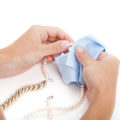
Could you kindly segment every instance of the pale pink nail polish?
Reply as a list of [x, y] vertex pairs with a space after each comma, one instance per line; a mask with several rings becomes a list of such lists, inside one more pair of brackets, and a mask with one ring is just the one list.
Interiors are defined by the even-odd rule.
[[70, 46], [70, 42], [68, 41], [62, 41], [61, 44], [62, 49], [65, 50]]

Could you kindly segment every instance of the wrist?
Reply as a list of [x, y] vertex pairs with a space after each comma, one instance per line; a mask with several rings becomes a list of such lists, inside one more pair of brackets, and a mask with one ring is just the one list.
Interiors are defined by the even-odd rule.
[[115, 95], [111, 95], [108, 93], [102, 93], [104, 94], [100, 94], [96, 95], [94, 100], [90, 106], [91, 109], [94, 109], [95, 114], [99, 116], [96, 116], [96, 119], [98, 120], [102, 120], [100, 119], [105, 120], [110, 120], [110, 119], [112, 115], [115, 103]]
[[88, 86], [87, 91], [87, 96], [90, 103], [92, 103], [96, 98], [100, 98], [100, 99], [104, 98], [109, 99], [107, 98], [111, 98], [111, 100], [114, 100], [115, 99], [116, 91], [116, 84], [112, 84], [112, 86], [104, 85], [97, 85], [99, 86], [96, 85], [92, 86]]
[[7, 47], [0, 50], [0, 78], [8, 77], [16, 74], [16, 65], [17, 65], [14, 60], [15, 56], [15, 53], [12, 47], [10, 46]]
[[89, 108], [85, 115], [83, 116], [81, 120], [110, 120], [114, 107], [115, 101], [115, 97], [114, 95], [110, 95], [109, 92], [107, 95], [107, 92], [103, 92], [105, 93], [94, 94], [93, 99], [90, 104]]
[[2, 49], [0, 49], [0, 55], [4, 56], [4, 58], [9, 58], [14, 57], [16, 52], [15, 48], [15, 44], [14, 46], [15, 43], [14, 43]]
[[12, 56], [11, 49], [10, 51], [8, 46], [7, 48], [0, 49], [0, 63], [1, 65], [7, 61], [7, 59], [8, 61], [11, 56]]

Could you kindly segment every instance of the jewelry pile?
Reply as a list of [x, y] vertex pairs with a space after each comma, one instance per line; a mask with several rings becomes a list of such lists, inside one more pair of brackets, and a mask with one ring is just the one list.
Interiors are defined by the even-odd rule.
[[[51, 105], [51, 101], [54, 97], [55, 96], [51, 96], [47, 97], [46, 102], [46, 107], [45, 108], [41, 108], [33, 111], [24, 116], [24, 120], [28, 120], [32, 118], [30, 117], [34, 117], [34, 116], [41, 113], [42, 112], [47, 112], [47, 116], [48, 120], [52, 120], [53, 116], [53, 114], [52, 116], [53, 112], [67, 112], [71, 111], [76, 108], [80, 106], [80, 105], [84, 99], [85, 95], [85, 89], [84, 85], [81, 85], [80, 88], [80, 96], [79, 101], [78, 101], [72, 105], [65, 107], [52, 107]], [[54, 82], [52, 78], [50, 78], [48, 73], [47, 72], [45, 68], [46, 61], [44, 61], [43, 63], [42, 61], [41, 69], [43, 74], [47, 81], [52, 82]]]
[[[20, 97], [24, 94], [28, 92], [38, 90], [45, 87], [48, 81], [49, 82], [54, 82], [54, 80], [53, 79], [49, 77], [49, 75], [46, 70], [45, 67], [46, 63], [47, 65], [47, 61], [48, 60], [44, 59], [41, 64], [41, 70], [43, 75], [45, 79], [45, 80], [42, 81], [38, 83], [24, 86], [16, 90], [15, 93], [14, 92], [12, 96], [11, 96], [0, 105], [0, 109], [3, 110], [7, 109], [10, 105], [11, 105]], [[59, 112], [70, 111], [78, 107], [79, 107], [79, 106], [82, 102], [84, 100], [85, 92], [85, 88], [82, 84], [80, 87], [80, 97], [79, 101], [78, 101], [72, 105], [71, 105], [67, 107], [52, 107], [51, 105], [51, 101], [54, 97], [55, 96], [51, 96], [47, 97], [46, 102], [46, 108], [41, 108], [32, 112], [31, 112], [24, 116], [24, 120], [28, 120], [30, 118], [32, 117], [30, 116], [34, 116], [39, 113], [46, 111], [48, 115], [47, 114], [48, 120], [52, 120], [52, 113], [55, 112]]]
[[52, 113], [55, 112], [67, 112], [71, 111], [80, 106], [80, 105], [84, 99], [85, 93], [85, 91], [84, 86], [81, 86], [80, 91], [80, 100], [74, 104], [67, 107], [52, 107], [51, 105], [51, 101], [54, 97], [53, 96], [49, 96], [46, 101], [46, 108], [37, 109], [37, 110], [31, 112], [24, 116], [24, 120], [28, 120], [32, 117], [36, 115], [42, 113], [40, 112], [45, 112], [46, 111], [47, 112], [47, 116], [48, 120], [52, 120], [53, 116]]

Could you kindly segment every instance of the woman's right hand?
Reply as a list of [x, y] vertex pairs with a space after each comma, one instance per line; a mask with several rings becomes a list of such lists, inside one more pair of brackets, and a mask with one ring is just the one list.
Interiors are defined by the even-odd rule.
[[[119, 64], [119, 60], [115, 57], [107, 53], [103, 52], [101, 52], [101, 53], [97, 60], [92, 59], [88, 53], [83, 47], [79, 46], [76, 49], [76, 55], [78, 60], [83, 66], [83, 74], [85, 81], [87, 89], [87, 97], [91, 107], [94, 103], [95, 104], [97, 105], [96, 108], [95, 112], [97, 111], [97, 107], [102, 107], [101, 110], [103, 110], [108, 109], [106, 105], [110, 106], [109, 107], [109, 113], [112, 113], [112, 112], [114, 105], [115, 100], [116, 88], [118, 74]], [[97, 100], [97, 104], [96, 104], [96, 100]], [[102, 119], [103, 120], [102, 117], [100, 120]], [[98, 118], [97, 120], [99, 120]], [[107, 120], [106, 118], [105, 120]], [[101, 106], [98, 106], [99, 105]], [[111, 112], [110, 111], [111, 109]], [[107, 114], [107, 111], [106, 112]]]

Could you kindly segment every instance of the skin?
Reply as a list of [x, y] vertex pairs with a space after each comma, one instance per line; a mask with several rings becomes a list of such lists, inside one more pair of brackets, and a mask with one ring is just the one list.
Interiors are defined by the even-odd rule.
[[[37, 63], [39, 62], [46, 57], [48, 61], [49, 62], [54, 61], [54, 58], [59, 55], [63, 52], [65, 53], [67, 52], [69, 47], [70, 47], [70, 42], [73, 42], [72, 38], [66, 33], [62, 30], [58, 28], [53, 27], [41, 26], [32, 26], [26, 33], [22, 35], [19, 39], [9, 46], [5, 48], [0, 50], [0, 78], [7, 77], [21, 73], [27, 70]], [[117, 58], [107, 53], [101, 53], [97, 61], [92, 59], [89, 55], [85, 49], [80, 46], [76, 48], [76, 55], [78, 60], [83, 66], [83, 70], [84, 78], [86, 83], [87, 91], [87, 97], [90, 104], [90, 106], [88, 110], [85, 115], [80, 119], [82, 120], [109, 120], [112, 114], [114, 106], [115, 100], [116, 87], [118, 72], [119, 62]], [[5, 120], [4, 116], [3, 115], [1, 110], [0, 112], [0, 120]]]
[[12, 44], [6, 48], [0, 50], [0, 78], [5, 77], [7, 77], [18, 74], [25, 71], [30, 68], [35, 64], [39, 62], [45, 57], [47, 57], [48, 61], [52, 61], [58, 55], [63, 52], [66, 52], [70, 46], [70, 42], [73, 42], [72, 38], [66, 33], [62, 30], [58, 28], [53, 27], [41, 26], [32, 26], [30, 29], [17, 40]]
[[102, 52], [97, 60], [92, 59], [84, 48], [79, 46], [79, 47], [76, 48], [76, 55], [78, 60], [83, 66], [83, 75], [86, 83], [87, 89], [87, 97], [90, 104], [89, 108], [85, 115], [80, 119], [82, 120], [110, 120], [113, 110], [115, 102], [115, 98], [117, 81], [119, 65], [119, 61], [116, 57], [111, 55], [107, 53]]

